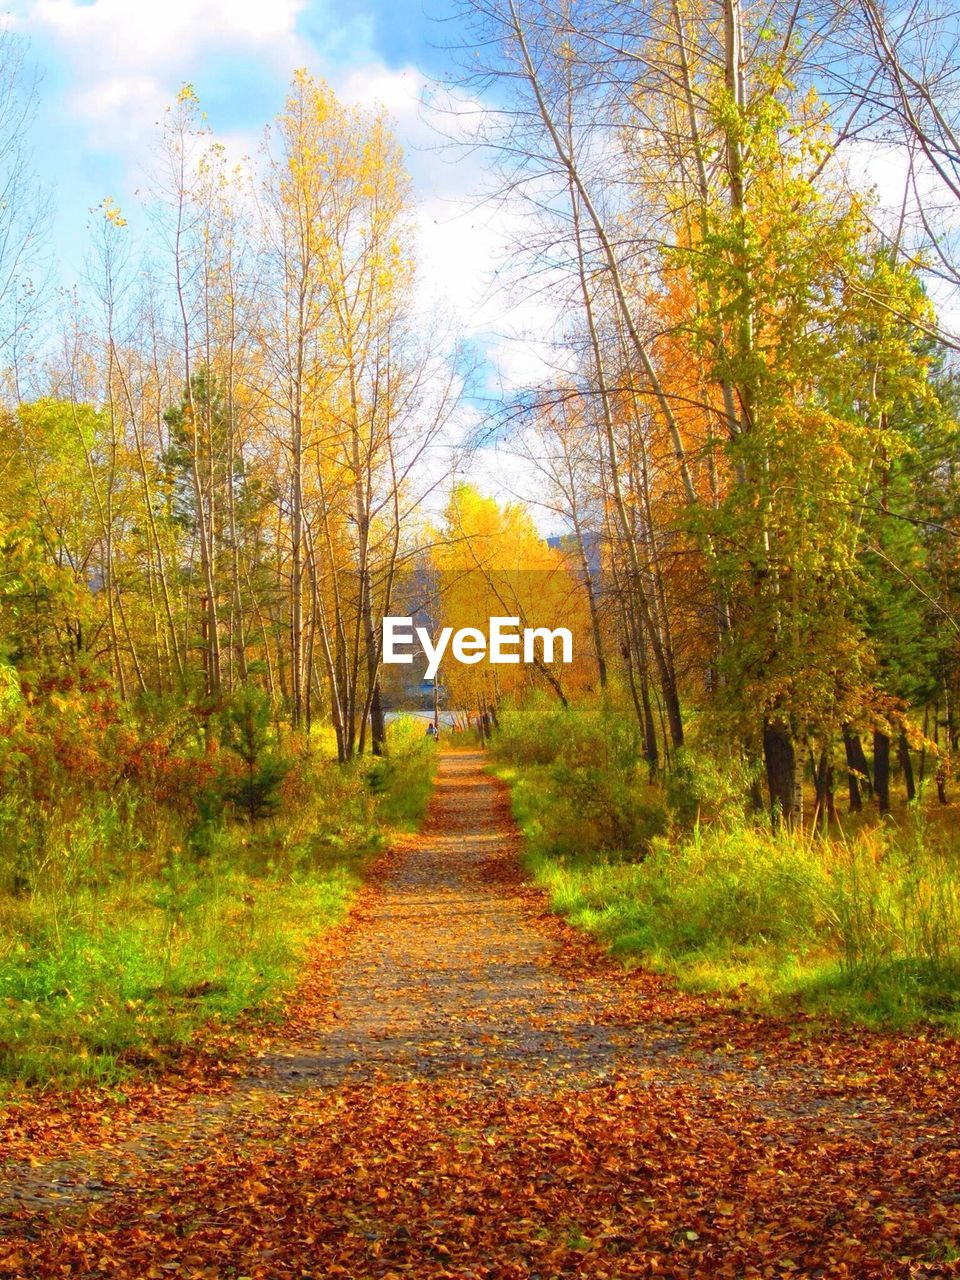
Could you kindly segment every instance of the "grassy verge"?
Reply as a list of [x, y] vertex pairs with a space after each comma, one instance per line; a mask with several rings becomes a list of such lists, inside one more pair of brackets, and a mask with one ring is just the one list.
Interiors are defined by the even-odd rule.
[[899, 829], [887, 823], [832, 842], [803, 835], [777, 834], [740, 818], [690, 830], [674, 826], [615, 849], [587, 811], [579, 820], [567, 802], [569, 766], [508, 764], [501, 758], [497, 772], [511, 787], [515, 814], [525, 835], [527, 869], [548, 894], [553, 909], [623, 958], [675, 977], [684, 990], [726, 992], [773, 1009], [796, 1007], [873, 1024], [907, 1026], [927, 1019], [960, 1031], [960, 853], [955, 844], [926, 830], [919, 813]]
[[381, 826], [398, 830], [414, 830], [419, 826], [432, 791], [435, 768], [436, 744], [425, 732], [422, 720], [414, 717], [403, 717], [389, 725], [390, 751], [386, 758], [371, 763], [369, 767], [369, 783], [377, 801], [377, 818]]
[[16, 1083], [117, 1084], [135, 1070], [164, 1061], [193, 1038], [201, 1027], [229, 1027], [241, 1015], [270, 1019], [295, 984], [310, 940], [343, 917], [369, 863], [393, 830], [417, 824], [429, 794], [433, 771], [432, 747], [401, 722], [392, 729], [391, 758], [386, 764], [364, 762], [346, 770], [319, 761], [275, 818], [252, 824], [230, 822], [204, 831], [202, 842], [167, 843], [158, 854], [117, 849], [116, 841], [137, 841], [137, 827], [113, 821], [115, 810], [99, 814], [101, 840], [84, 849], [68, 838], [50, 846], [50, 869], [32, 893], [0, 898], [0, 1077], [2, 1090]]

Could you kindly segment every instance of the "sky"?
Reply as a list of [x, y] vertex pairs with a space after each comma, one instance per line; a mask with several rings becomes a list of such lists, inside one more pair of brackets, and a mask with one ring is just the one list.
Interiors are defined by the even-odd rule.
[[[503, 218], [478, 206], [476, 197], [485, 182], [481, 162], [445, 148], [420, 104], [426, 88], [453, 69], [451, 50], [461, 35], [453, 0], [356, 0], [350, 5], [321, 0], [10, 0], [7, 23], [28, 41], [28, 58], [39, 70], [39, 112], [34, 131], [34, 168], [49, 197], [50, 236], [60, 283], [69, 287], [82, 277], [94, 208], [108, 196], [118, 203], [134, 237], [148, 231], [147, 196], [162, 116], [184, 82], [193, 85], [215, 134], [237, 157], [256, 154], [265, 126], [282, 107], [293, 71], [300, 66], [327, 80], [343, 99], [369, 108], [385, 106], [391, 117], [416, 189], [422, 294], [450, 317], [450, 328], [464, 340], [479, 370], [478, 393], [495, 397], [507, 386], [525, 385], [543, 372], [535, 333], [552, 319], [529, 303], [522, 307], [491, 290], [490, 281], [508, 229]], [[483, 487], [510, 496], [513, 462], [488, 449], [473, 459], [471, 473]], [[472, 401], [473, 421], [480, 416], [482, 399]]]
[[145, 229], [144, 197], [164, 111], [184, 83], [192, 83], [215, 134], [237, 155], [255, 155], [265, 126], [281, 108], [293, 70], [302, 66], [328, 81], [343, 99], [369, 107], [384, 106], [390, 113], [415, 185], [424, 291], [453, 312], [484, 366], [484, 379], [490, 388], [502, 378], [521, 383], [532, 371], [514, 338], [536, 329], [539, 317], [530, 309], [521, 317], [502, 298], [492, 299], [488, 284], [505, 229], [502, 221], [478, 208], [474, 197], [483, 185], [482, 165], [444, 147], [420, 104], [426, 86], [452, 68], [449, 46], [459, 38], [452, 0], [360, 0], [348, 6], [319, 0], [16, 0], [12, 0], [9, 21], [29, 42], [29, 51], [41, 74], [34, 160], [41, 182], [51, 195], [51, 234], [62, 282], [69, 285], [82, 272], [92, 209], [108, 196], [117, 202], [134, 232]]
[[108, 194], [125, 203], [143, 182], [162, 113], [185, 81], [193, 84], [216, 132], [249, 149], [255, 147], [265, 123], [280, 110], [292, 72], [300, 65], [329, 80], [342, 95], [370, 103], [380, 99], [396, 116], [399, 131], [411, 145], [422, 140], [416, 102], [426, 73], [440, 72], [447, 55], [431, 46], [445, 25], [431, 22], [420, 0], [371, 0], [351, 7], [309, 0], [12, 0], [8, 21], [27, 38], [42, 78], [35, 158], [42, 177], [57, 190], [58, 213], [83, 220], [87, 207]]
[[[510, 389], [533, 385], [549, 372], [549, 336], [558, 314], [548, 296], [518, 301], [490, 282], [517, 227], [508, 214], [476, 202], [485, 184], [482, 158], [444, 148], [420, 103], [431, 83], [456, 70], [451, 48], [464, 38], [454, 0], [187, 0], [9, 0], [8, 21], [29, 43], [29, 57], [41, 73], [33, 165], [49, 195], [50, 230], [60, 282], [69, 287], [82, 273], [92, 209], [108, 196], [118, 203], [134, 235], [147, 233], [146, 193], [164, 111], [186, 81], [193, 85], [216, 136], [238, 156], [255, 155], [265, 126], [281, 109], [293, 70], [302, 66], [327, 80], [343, 99], [368, 107], [384, 106], [391, 116], [416, 188], [422, 295], [466, 343], [478, 366], [477, 395], [468, 405], [475, 425], [482, 417], [484, 395], [494, 400]], [[471, 478], [502, 497], [536, 492], [534, 476], [516, 458], [488, 447], [471, 460]], [[874, 149], [862, 157], [863, 179], [898, 194], [901, 179]], [[541, 514], [541, 529], [556, 531], [554, 517]]]

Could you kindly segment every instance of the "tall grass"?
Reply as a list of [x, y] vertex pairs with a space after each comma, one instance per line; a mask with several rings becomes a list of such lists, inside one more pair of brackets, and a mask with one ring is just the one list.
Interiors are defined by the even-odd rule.
[[227, 1023], [251, 1008], [268, 1014], [291, 985], [308, 939], [341, 916], [358, 882], [362, 860], [345, 858], [328, 867], [264, 871], [230, 849], [199, 867], [171, 867], [168, 875], [102, 890], [91, 887], [78, 892], [56, 921], [50, 916], [48, 900], [39, 894], [4, 904], [0, 953], [0, 1072], [7, 1080], [117, 1083], [135, 1067], [160, 1061], [210, 1021]]
[[369, 782], [377, 801], [377, 814], [379, 822], [388, 827], [408, 830], [416, 826], [423, 815], [432, 789], [436, 755], [436, 741], [425, 733], [422, 719], [404, 715], [388, 726], [389, 754], [383, 759], [372, 762], [369, 767]]
[[[634, 836], [611, 844], [608, 828], [578, 793], [567, 790], [565, 755], [571, 742], [586, 740], [583, 728], [545, 734], [538, 715], [508, 719], [509, 737], [495, 748], [502, 774], [512, 785], [514, 810], [526, 834], [528, 865], [558, 911], [623, 956], [673, 974], [690, 989], [742, 990], [764, 1003], [800, 1002], [810, 1008], [905, 1024], [925, 1017], [960, 1026], [960, 844], [927, 828], [918, 809], [901, 828], [887, 822], [861, 826], [853, 836], [826, 839], [799, 832], [774, 834], [764, 822], [752, 823], [727, 802], [713, 805], [714, 821], [688, 825], [688, 791], [679, 809], [668, 806], [665, 831], [649, 832], [649, 816], [669, 797], [631, 783], [626, 793], [639, 807]], [[613, 769], [603, 765], [604, 795], [631, 777], [622, 759]], [[524, 735], [536, 742], [538, 764], [524, 764]], [[616, 823], [622, 834], [632, 830], [626, 815]], [[603, 711], [586, 713], [602, 724]]]
[[538, 840], [555, 854], [573, 855], [585, 848], [594, 853], [628, 852], [638, 856], [647, 850], [653, 837], [666, 831], [669, 817], [661, 795], [647, 785], [645, 768], [639, 763], [640, 741], [635, 719], [613, 714], [602, 704], [578, 708], [561, 706], [555, 702], [536, 701], [523, 711], [507, 707], [501, 718], [501, 727], [492, 744], [496, 759], [538, 777], [550, 796], [550, 804], [542, 807], [536, 815]]
[[0, 849], [6, 874], [0, 898], [0, 1076], [9, 1082], [118, 1083], [132, 1071], [165, 1060], [206, 1024], [229, 1024], [243, 1012], [269, 1018], [295, 982], [310, 939], [343, 916], [370, 859], [392, 829], [417, 822], [430, 791], [433, 748], [403, 723], [391, 728], [391, 759], [386, 766], [365, 761], [345, 770], [314, 750], [284, 783], [283, 806], [275, 817], [250, 825], [221, 812], [212, 817], [155, 804], [129, 786], [112, 795], [67, 786], [43, 802], [23, 800], [0, 828]]

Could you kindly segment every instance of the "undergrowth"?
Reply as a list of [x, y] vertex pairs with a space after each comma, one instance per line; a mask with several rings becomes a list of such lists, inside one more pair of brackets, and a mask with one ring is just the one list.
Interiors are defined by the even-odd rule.
[[[762, 1005], [800, 1008], [902, 1027], [925, 1019], [960, 1028], [960, 848], [946, 834], [929, 829], [918, 807], [898, 826], [888, 820], [824, 838], [803, 832], [777, 834], [732, 803], [728, 781], [712, 796], [710, 821], [690, 820], [689, 787], [680, 804], [669, 804], [670, 790], [650, 786], [625, 741], [621, 750], [611, 716], [600, 708], [536, 708], [504, 714], [504, 734], [493, 744], [498, 773], [511, 785], [514, 810], [525, 835], [527, 867], [549, 896], [553, 909], [628, 961], [674, 975], [685, 989], [728, 992]], [[703, 778], [716, 766], [684, 763], [687, 773]], [[584, 790], [591, 777], [600, 779], [594, 804]]]
[[[434, 751], [412, 725], [400, 720], [390, 727], [390, 759], [341, 767], [330, 760], [322, 740], [302, 745], [284, 775], [278, 806], [260, 821], [245, 820], [215, 796], [181, 811], [150, 803], [135, 786], [81, 796], [75, 788], [9, 815], [0, 828], [6, 867], [19, 867], [0, 895], [0, 1076], [8, 1082], [117, 1084], [133, 1072], [167, 1060], [206, 1026], [228, 1029], [240, 1015], [268, 1020], [294, 985], [310, 940], [343, 916], [368, 864], [393, 829], [416, 825], [431, 787]], [[21, 822], [34, 822], [29, 840]]]

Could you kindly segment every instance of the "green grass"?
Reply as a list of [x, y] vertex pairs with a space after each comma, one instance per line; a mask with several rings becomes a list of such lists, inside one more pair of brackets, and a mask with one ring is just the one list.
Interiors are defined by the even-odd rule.
[[118, 1084], [136, 1071], [157, 1067], [192, 1041], [202, 1028], [228, 1029], [240, 1018], [254, 1022], [274, 1017], [297, 981], [312, 939], [343, 918], [372, 858], [394, 830], [417, 824], [432, 787], [434, 750], [402, 722], [392, 729], [389, 762], [361, 762], [344, 770], [324, 760], [314, 763], [287, 797], [285, 809], [273, 819], [252, 825], [231, 821], [175, 836], [167, 823], [149, 833], [124, 797], [126, 821], [118, 822], [116, 804], [100, 801], [79, 812], [77, 829], [51, 824], [43, 871], [31, 893], [0, 896], [0, 1082], [0, 1091], [21, 1084]]
[[267, 1016], [293, 984], [309, 940], [342, 917], [360, 881], [365, 855], [338, 855], [328, 866], [264, 871], [249, 863], [238, 845], [201, 866], [172, 866], [169, 876], [106, 892], [91, 889], [75, 896], [61, 918], [53, 921], [42, 896], [7, 906], [3, 914], [4, 942], [0, 959], [0, 1073], [9, 1080], [117, 1083], [137, 1065], [160, 1060], [210, 1022], [229, 1023], [250, 1009]]
[[378, 818], [382, 825], [400, 830], [412, 830], [419, 825], [433, 787], [436, 758], [436, 743], [424, 731], [423, 721], [414, 717], [402, 717], [390, 725], [390, 752], [386, 758], [373, 762], [369, 767], [370, 784], [378, 799]]
[[552, 817], [561, 801], [562, 773], [544, 765], [499, 770], [512, 789], [514, 811], [525, 834], [527, 868], [548, 894], [553, 909], [626, 960], [674, 976], [686, 990], [730, 993], [770, 1008], [798, 1007], [868, 1023], [907, 1026], [926, 1019], [960, 1030], [960, 853], [954, 845], [932, 837], [918, 816], [903, 830], [885, 824], [845, 841], [780, 834], [742, 820], [655, 837], [644, 848], [596, 852], [588, 820], [565, 830], [562, 843], [554, 839]]

